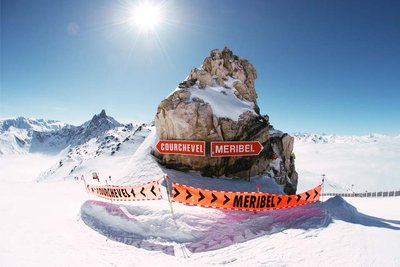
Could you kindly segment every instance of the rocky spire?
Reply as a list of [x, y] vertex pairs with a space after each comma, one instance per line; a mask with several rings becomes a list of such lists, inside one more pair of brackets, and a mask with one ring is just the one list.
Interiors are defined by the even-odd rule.
[[100, 112], [99, 116], [104, 118], [105, 117], [107, 116], [106, 113], [105, 109], [102, 109], [101, 114]]
[[161, 155], [154, 150], [153, 153], [163, 165], [180, 170], [196, 170], [207, 176], [223, 176], [247, 178], [268, 172], [276, 178], [277, 182], [285, 185], [285, 192], [290, 193], [296, 192], [297, 174], [294, 167], [294, 160], [291, 156], [293, 145], [293, 138], [288, 135], [270, 136], [270, 128], [268, 115], [261, 116], [257, 103], [257, 96], [254, 82], [257, 76], [254, 66], [247, 60], [234, 55], [226, 46], [222, 51], [215, 49], [211, 51], [210, 56], [206, 57], [201, 67], [192, 69], [189, 75], [168, 98], [162, 101], [158, 107], [155, 119], [158, 140], [199, 140], [208, 142], [213, 141], [258, 141], [265, 147], [259, 156], [248, 157], [213, 158], [208, 155], [204, 157], [200, 157], [173, 155]]

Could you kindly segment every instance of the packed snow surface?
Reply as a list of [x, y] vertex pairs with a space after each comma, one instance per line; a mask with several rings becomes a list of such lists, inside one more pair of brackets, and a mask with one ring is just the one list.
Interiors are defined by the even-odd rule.
[[[188, 206], [177, 203], [172, 204], [173, 215], [168, 200], [112, 203], [88, 195], [82, 181], [74, 181], [73, 177], [83, 174], [89, 179], [91, 171], [99, 171], [102, 184], [109, 174], [113, 174], [113, 182], [121, 184], [137, 184], [160, 178], [165, 172], [174, 180], [197, 187], [239, 191], [255, 191], [259, 182], [262, 191], [280, 193], [283, 189], [266, 176], [254, 178], [251, 182], [228, 179], [217, 179], [201, 177], [197, 172], [182, 173], [161, 168], [148, 153], [155, 140], [155, 131], [144, 129], [129, 137], [131, 142], [122, 142], [118, 151], [111, 156], [113, 146], [100, 149], [103, 139], [77, 147], [70, 155], [76, 159], [81, 155], [82, 164], [64, 179], [63, 167], [67, 170], [76, 165], [56, 168], [61, 155], [0, 155], [0, 194], [2, 222], [0, 226], [0, 266], [212, 266], [369, 266], [400, 266], [398, 243], [400, 239], [400, 197], [386, 198], [324, 198], [322, 202], [283, 210], [259, 212], [248, 212], [228, 211]], [[346, 190], [354, 184], [353, 189], [377, 191], [388, 189], [399, 189], [398, 169], [399, 137], [378, 137], [376, 142], [320, 143], [313, 142], [295, 143], [296, 163], [300, 176], [298, 193], [320, 184], [322, 172], [326, 174], [326, 190]], [[126, 133], [106, 132], [105, 136], [114, 135], [120, 137]], [[99, 151], [98, 155], [85, 157], [85, 152]], [[37, 176], [44, 177], [43, 182], [37, 182]], [[43, 171], [60, 170], [51, 174]]]
[[352, 206], [340, 197], [336, 197], [323, 202], [283, 210], [256, 212], [258, 213], [233, 211], [208, 210], [204, 212], [202, 208], [195, 208], [184, 210], [178, 209], [173, 218], [167, 207], [158, 211], [149, 212], [150, 208], [137, 207], [106, 203], [101, 201], [89, 200], [82, 205], [81, 212], [83, 221], [92, 228], [110, 239], [115, 240], [149, 250], [161, 251], [167, 254], [174, 255], [174, 248], [179, 244], [184, 244], [186, 249], [191, 253], [205, 252], [227, 247], [263, 236], [270, 235], [291, 229], [301, 229], [305, 230], [326, 228], [336, 220], [371, 227], [379, 227], [392, 230], [400, 230], [400, 222], [393, 222], [359, 213], [356, 208]]
[[[375, 199], [348, 199], [334, 198], [324, 202], [296, 208], [271, 212], [254, 213], [248, 212], [232, 212], [173, 204], [175, 218], [171, 214], [167, 200], [127, 204], [100, 202], [96, 200], [90, 200], [81, 182], [70, 181], [64, 182], [38, 183], [29, 181], [10, 181], [0, 184], [2, 207], [1, 205], [2, 222], [0, 229], [2, 240], [0, 247], [0, 266], [153, 266], [162, 264], [164, 266], [209, 266], [213, 265], [244, 266], [321, 266], [398, 266], [400, 262], [397, 246], [400, 237], [399, 198]], [[191, 258], [184, 258], [182, 250], [189, 254]], [[358, 212], [351, 204], [355, 205], [362, 213]]]

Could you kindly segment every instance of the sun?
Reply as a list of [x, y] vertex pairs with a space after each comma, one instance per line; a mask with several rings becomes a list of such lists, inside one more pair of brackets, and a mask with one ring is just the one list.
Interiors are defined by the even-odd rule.
[[139, 27], [140, 30], [144, 32], [154, 31], [161, 22], [163, 20], [161, 6], [158, 5], [154, 3], [148, 2], [142, 2], [137, 5], [137, 6], [133, 7], [131, 20], [135, 26]]

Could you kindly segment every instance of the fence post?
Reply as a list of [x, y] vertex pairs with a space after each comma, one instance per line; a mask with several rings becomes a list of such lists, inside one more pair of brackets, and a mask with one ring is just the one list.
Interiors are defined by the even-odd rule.
[[323, 202], [324, 190], [325, 175], [326, 174], [322, 174], [322, 181], [321, 192], [322, 190], [321, 195], [321, 202]]

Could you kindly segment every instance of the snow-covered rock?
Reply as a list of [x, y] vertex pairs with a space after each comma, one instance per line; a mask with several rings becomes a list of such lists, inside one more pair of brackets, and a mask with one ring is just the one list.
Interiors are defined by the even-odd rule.
[[247, 178], [269, 172], [281, 184], [285, 185], [285, 192], [292, 193], [296, 192], [297, 178], [293, 159], [291, 155], [293, 147], [293, 138], [286, 134], [269, 136], [269, 131], [273, 130], [267, 115], [262, 116], [259, 110], [254, 82], [257, 76], [254, 66], [248, 61], [233, 54], [226, 46], [222, 51], [216, 49], [211, 51], [210, 56], [206, 58], [200, 68], [193, 69], [185, 81], [179, 84], [177, 89], [159, 104], [155, 119], [155, 123], [158, 139], [171, 140], [232, 141], [259, 141], [264, 148], [260, 155], [255, 157], [232, 157], [226, 158], [198, 157], [175, 155], [161, 155], [157, 151], [153, 152], [162, 165], [179, 170], [194, 170], [199, 171], [206, 176], [221, 176]]

